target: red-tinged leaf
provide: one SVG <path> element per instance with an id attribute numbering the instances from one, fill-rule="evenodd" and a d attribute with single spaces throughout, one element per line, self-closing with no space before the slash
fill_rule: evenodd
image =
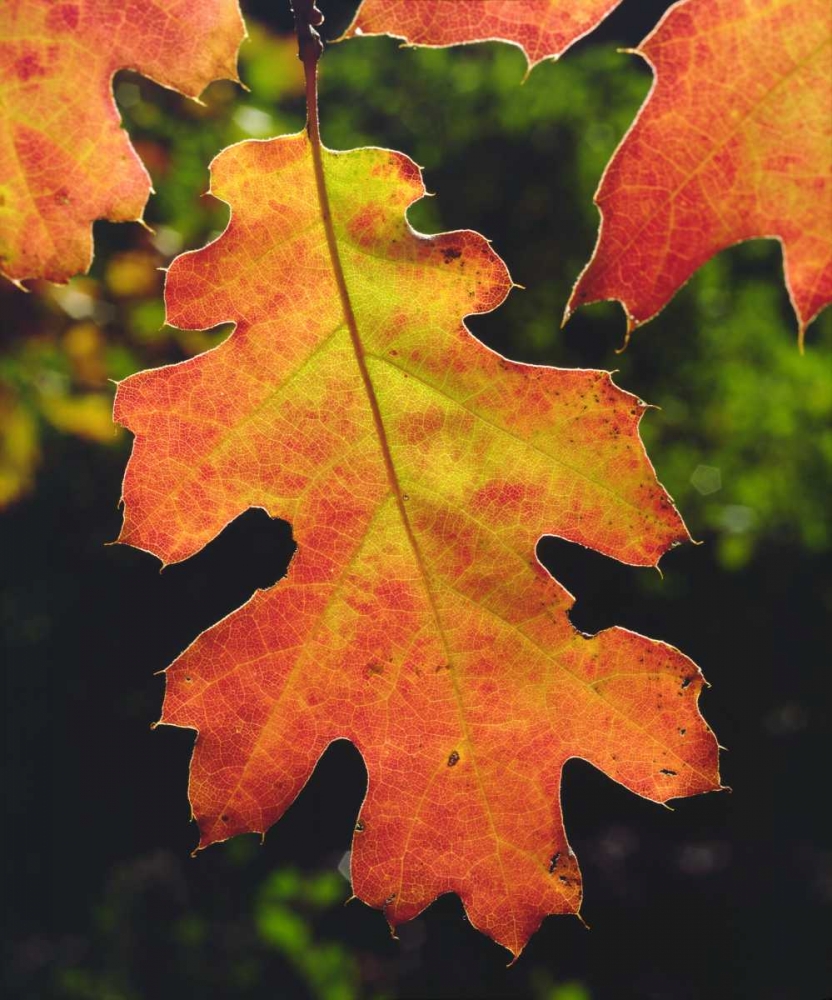
<path id="1" fill-rule="evenodd" d="M 545 59 L 557 58 L 573 44 L 592 31 L 622 0 L 484 0 L 363 0 L 350 27 L 344 37 L 387 34 L 417 46 L 440 47 L 483 41 L 503 41 L 517 45 L 525 54 L 530 69 Z"/>
<path id="2" fill-rule="evenodd" d="M 125 514 L 121 540 L 174 563 L 197 552 L 243 511 L 255 505 L 291 522 L 299 549 L 284 579 L 202 634 L 168 670 L 162 723 L 197 729 L 189 791 L 202 847 L 242 832 L 267 830 L 296 798 L 330 741 L 345 737 L 361 751 L 370 778 L 351 853 L 354 892 L 397 924 L 416 915 L 441 893 L 458 892 L 473 923 L 517 955 L 546 914 L 578 912 L 581 898 L 580 870 L 566 838 L 560 810 L 560 773 L 569 758 L 582 757 L 641 796 L 659 802 L 718 788 L 717 746 L 696 705 L 704 682 L 698 668 L 676 649 L 616 627 L 590 638 L 575 631 L 566 615 L 574 600 L 535 560 L 535 543 L 547 531 L 638 566 L 652 566 L 667 549 L 689 535 L 654 473 L 637 433 L 644 406 L 603 372 L 536 367 L 508 362 L 471 337 L 461 318 L 499 306 L 512 286 L 505 267 L 482 236 L 466 231 L 424 237 L 410 229 L 403 212 L 424 194 L 420 171 L 406 156 L 376 148 L 330 153 L 300 135 L 231 146 L 212 165 L 212 192 L 234 209 L 228 228 L 213 244 L 174 260 L 165 289 L 169 323 L 192 329 L 232 321 L 236 329 L 221 346 L 190 361 L 132 376 L 118 387 L 115 418 L 136 434 L 123 492 Z"/>
<path id="3" fill-rule="evenodd" d="M 801 344 L 805 328 L 832 299 L 832 7 L 827 0 L 683 0 L 672 7 L 637 52 L 653 67 L 655 83 L 636 120 L 608 166 L 595 199 L 603 219 L 594 255 L 576 284 L 566 311 L 602 298 L 621 300 L 628 317 L 628 331 L 652 318 L 703 263 L 719 251 L 742 240 L 767 237 L 781 240 L 787 285 L 799 324 Z"/>
<path id="4" fill-rule="evenodd" d="M 62 282 L 88 269 L 92 258 L 91 222 L 102 217 L 114 221 L 140 221 L 151 188 L 150 179 L 122 129 L 112 93 L 112 77 L 119 69 L 132 68 L 162 85 L 196 98 L 213 79 L 236 79 L 236 56 L 244 31 L 237 0 L 147 0 L 141 3 L 112 0 L 5 0 L 0 6 L 0 83 L 3 111 L 0 121 L 0 272 L 15 282 L 37 277 Z"/>

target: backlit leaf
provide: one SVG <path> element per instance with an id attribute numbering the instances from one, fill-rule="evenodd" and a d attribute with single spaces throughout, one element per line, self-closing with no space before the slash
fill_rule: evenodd
<path id="1" fill-rule="evenodd" d="M 589 638 L 574 630 L 567 615 L 574 598 L 538 564 L 534 545 L 546 531 L 637 566 L 651 566 L 688 532 L 654 474 L 637 433 L 644 406 L 600 371 L 564 370 L 510 363 L 472 338 L 461 319 L 499 306 L 512 287 L 505 267 L 483 238 L 469 230 L 425 237 L 411 230 L 403 213 L 424 194 L 420 170 L 404 155 L 373 148 L 322 154 L 318 189 L 311 144 L 305 134 L 232 146 L 213 161 L 212 192 L 233 207 L 229 227 L 215 243 L 173 261 L 166 286 L 168 322 L 191 329 L 232 321 L 236 329 L 218 348 L 183 363 L 134 375 L 118 386 L 115 417 L 136 435 L 123 489 L 125 512 L 121 539 L 172 564 L 195 553 L 252 505 L 291 522 L 298 549 L 285 578 L 203 633 L 169 668 L 162 723 L 198 729 L 189 792 L 203 847 L 244 831 L 266 831 L 296 798 L 330 741 L 352 740 L 366 763 L 370 785 L 357 822 L 352 855 L 353 890 L 396 925 L 416 915 L 441 893 L 458 892 L 473 923 L 517 955 L 546 914 L 577 912 L 581 898 L 580 870 L 566 838 L 560 808 L 561 771 L 569 758 L 582 757 L 641 796 L 658 802 L 719 788 L 716 743 L 696 708 L 703 681 L 698 668 L 676 649 L 616 627 Z"/>
<path id="2" fill-rule="evenodd" d="M 557 58 L 575 42 L 592 31 L 622 0 L 477 0 L 363 0 L 345 37 L 386 34 L 403 39 L 410 45 L 437 47 L 484 41 L 504 41 L 517 45 L 524 53 L 530 68 L 548 58 Z"/>
<path id="3" fill-rule="evenodd" d="M 161 84 L 195 98 L 213 79 L 236 78 L 236 53 L 244 33 L 237 0 L 147 0 L 141 3 L 112 0 L 75 0 L 69 3 L 46 0 L 3 0 L 0 11 L 0 272 L 16 282 L 39 277 L 61 282 L 87 270 L 92 258 L 91 222 L 100 218 L 116 221 L 140 221 L 151 188 L 149 176 L 121 127 L 112 92 L 112 77 L 117 70 L 131 68 Z"/>
<path id="4" fill-rule="evenodd" d="M 832 7 L 828 0 L 683 0 L 672 8 L 637 51 L 654 68 L 655 84 L 637 118 L 607 168 L 595 199 L 603 217 L 595 253 L 576 285 L 566 311 L 602 298 L 621 300 L 631 329 L 655 316 L 694 271 L 717 252 L 740 241 L 758 237 L 778 238 L 782 244 L 786 279 L 802 339 L 805 328 L 832 298 Z"/>

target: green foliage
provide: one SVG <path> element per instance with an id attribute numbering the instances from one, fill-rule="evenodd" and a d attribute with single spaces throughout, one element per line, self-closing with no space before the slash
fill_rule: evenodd
<path id="1" fill-rule="evenodd" d="M 336 872 L 323 872 L 304 877 L 292 869 L 273 872 L 261 888 L 255 908 L 255 919 L 260 938 L 287 958 L 306 983 L 316 1000 L 351 1000 L 358 996 L 360 977 L 356 959 L 337 944 L 316 942 L 306 913 L 320 912 L 344 902 L 345 880 Z"/>
<path id="2" fill-rule="evenodd" d="M 757 543 L 766 537 L 796 541 L 811 552 L 827 551 L 832 543 L 832 522 L 828 499 L 832 492 L 832 384 L 829 378 L 829 353 L 832 348 L 832 326 L 827 315 L 818 324 L 813 342 L 803 357 L 797 351 L 781 314 L 778 288 L 758 272 L 762 263 L 770 273 L 779 262 L 777 248 L 750 244 L 708 264 L 686 297 L 693 308 L 693 323 L 698 333 L 694 354 L 680 357 L 673 391 L 663 390 L 662 413 L 645 421 L 645 435 L 650 453 L 659 457 L 663 479 L 691 523 L 718 536 L 720 558 L 725 568 L 737 568 L 749 559 Z M 715 490 L 698 483 L 696 471 L 702 466 L 719 470 Z"/>

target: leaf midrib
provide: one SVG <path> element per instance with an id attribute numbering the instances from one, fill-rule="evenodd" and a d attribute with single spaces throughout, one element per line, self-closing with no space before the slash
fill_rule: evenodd
<path id="1" fill-rule="evenodd" d="M 510 900 L 509 881 L 503 862 L 500 838 L 478 766 L 460 689 L 452 661 L 451 653 L 442 623 L 430 575 L 407 512 L 403 493 L 395 467 L 377 396 L 368 368 L 364 349 L 346 281 L 331 212 L 323 162 L 323 148 L 318 130 L 317 113 L 315 108 L 314 122 L 310 113 L 309 139 L 314 168 L 316 188 L 322 220 L 327 240 L 333 272 L 359 370 L 371 410 L 388 478 L 401 520 L 423 582 L 425 593 L 448 664 L 448 673 L 457 707 L 463 738 L 468 749 L 468 759 L 473 771 L 488 820 L 503 883 L 506 898 Z M 514 946 L 520 943 L 515 910 L 511 907 Z M 396 898 L 401 894 L 403 876 L 402 872 Z"/>

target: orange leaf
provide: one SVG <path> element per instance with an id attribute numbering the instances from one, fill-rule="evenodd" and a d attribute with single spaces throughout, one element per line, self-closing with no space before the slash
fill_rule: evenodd
<path id="1" fill-rule="evenodd" d="M 481 41 L 503 41 L 517 45 L 524 52 L 530 69 L 545 59 L 558 57 L 574 43 L 591 32 L 622 0 L 487 0 L 363 0 L 351 25 L 343 37 L 387 34 L 418 46 L 440 47 Z"/>
<path id="2" fill-rule="evenodd" d="M 234 207 L 229 227 L 215 243 L 174 260 L 166 285 L 168 322 L 191 329 L 231 321 L 237 328 L 221 346 L 190 361 L 132 376 L 118 387 L 115 418 L 136 434 L 123 492 L 125 516 L 120 540 L 154 553 L 166 564 L 188 558 L 252 505 L 292 522 L 298 550 L 286 578 L 201 635 L 169 669 L 162 723 L 198 729 L 189 791 L 202 847 L 245 831 L 264 831 L 284 813 L 333 739 L 349 738 L 363 754 L 370 781 L 356 829 L 352 858 L 353 891 L 397 924 L 414 916 L 441 893 L 458 892 L 472 922 L 517 955 L 545 914 L 578 912 L 581 877 L 562 825 L 559 790 L 562 767 L 571 757 L 583 757 L 638 794 L 658 802 L 718 788 L 716 742 L 696 708 L 704 679 L 692 662 L 672 647 L 614 627 L 590 639 L 575 630 L 566 615 L 574 600 L 535 559 L 535 543 L 547 531 L 637 566 L 653 566 L 664 551 L 689 536 L 644 453 L 637 429 L 644 407 L 603 373 L 512 364 L 472 338 L 462 316 L 498 307 L 512 286 L 505 267 L 483 238 L 469 230 L 425 237 L 409 228 L 403 212 L 424 194 L 420 171 L 405 155 L 374 148 L 333 154 L 299 135 L 227 148 L 212 165 L 212 193 Z"/>
<path id="3" fill-rule="evenodd" d="M 156 0 L 127 4 L 103 0 L 52 2 L 48 0 L 5 0 L 0 6 L 0 78 L 3 112 L 0 122 L 0 272 L 15 282 L 40 277 L 61 283 L 88 269 L 92 259 L 91 222 L 102 217 L 114 221 L 140 221 L 152 185 L 124 130 L 113 100 L 111 80 L 115 72 L 126 67 L 194 98 L 215 78 L 236 79 L 236 52 L 245 32 L 236 0 Z"/>
<path id="4" fill-rule="evenodd" d="M 656 315 L 699 266 L 722 249 L 749 238 L 778 238 L 783 246 L 786 281 L 799 324 L 801 345 L 805 329 L 832 297 L 832 13 L 828 0 L 756 0 L 755 4 L 725 0 L 685 0 L 673 6 L 637 51 L 654 69 L 655 83 L 639 114 L 607 168 L 595 199 L 603 219 L 594 255 L 575 286 L 565 315 L 581 304 L 604 299 L 620 299 L 628 316 L 628 332 Z"/>

